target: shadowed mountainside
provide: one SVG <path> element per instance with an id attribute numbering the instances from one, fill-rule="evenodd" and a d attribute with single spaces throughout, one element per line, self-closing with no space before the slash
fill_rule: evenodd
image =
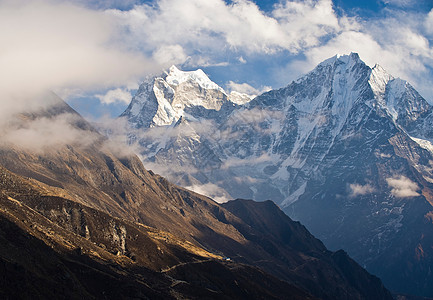
<path id="1" fill-rule="evenodd" d="M 302 226 L 290 220 L 274 205 L 237 201 L 227 205 L 227 209 L 208 198 L 171 184 L 165 179 L 146 170 L 136 156 L 113 154 L 108 141 L 97 133 L 90 125 L 58 98 L 58 108 L 52 107 L 40 114 L 47 119 L 58 117 L 57 112 L 68 113 L 74 121 L 69 124 L 83 138 L 90 134 L 95 141 L 86 144 L 72 143 L 46 147 L 33 151 L 16 146 L 3 144 L 0 150 L 1 179 L 1 214 L 4 225 L 2 235 L 4 240 L 2 260 L 5 270 L 16 268 L 24 272 L 12 272 L 18 280 L 21 273 L 33 284 L 27 288 L 49 298 L 50 287 L 55 281 L 60 289 L 68 289 L 58 278 L 71 276 L 78 287 L 76 297 L 100 297 L 102 292 L 109 293 L 109 298 L 117 298 L 121 290 L 129 290 L 121 298 L 145 297 L 204 298 L 284 298 L 290 294 L 295 299 L 309 298 L 308 294 L 325 299 L 391 299 L 390 295 L 378 279 L 370 275 L 343 253 L 329 251 Z M 257 219 L 235 210 L 236 203 L 243 203 L 249 212 L 262 210 Z M 31 126 L 31 122 L 38 119 L 38 113 L 20 119 L 24 126 Z M 121 282 L 121 289 L 112 290 L 113 284 Z M 231 257 L 231 262 L 226 261 L 221 257 Z M 22 236 L 17 241 L 12 236 Z"/>

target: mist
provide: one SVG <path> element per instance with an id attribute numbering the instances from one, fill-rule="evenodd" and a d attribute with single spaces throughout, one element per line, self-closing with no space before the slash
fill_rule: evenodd
<path id="1" fill-rule="evenodd" d="M 80 138 L 80 132 L 68 123 L 71 119 L 71 115 L 63 115 L 52 118 L 45 117 L 27 121 L 18 125 L 14 124 L 22 112 L 26 113 L 49 109 L 53 102 L 47 91 L 54 91 L 62 94 L 66 91 L 82 92 L 122 85 L 137 81 L 139 77 L 161 68 L 142 53 L 126 48 L 119 42 L 117 36 L 121 34 L 120 29 L 106 12 L 91 9 L 75 4 L 58 1 L 39 0 L 35 1 L 7 1 L 0 1 L 0 39 L 2 43 L 0 51 L 0 130 L 3 144 L 8 143 L 34 149 L 61 143 L 79 141 L 87 144 L 87 138 Z M 94 137 L 88 137 L 91 141 Z"/>

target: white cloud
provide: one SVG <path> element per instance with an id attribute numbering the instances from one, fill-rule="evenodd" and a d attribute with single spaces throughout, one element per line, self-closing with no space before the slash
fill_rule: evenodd
<path id="1" fill-rule="evenodd" d="M 118 88 L 111 90 L 107 91 L 107 93 L 103 95 L 98 94 L 94 96 L 99 99 L 103 104 L 110 104 L 118 102 L 126 104 L 129 104 L 132 98 L 130 91 L 119 88 Z"/>
<path id="2" fill-rule="evenodd" d="M 237 111 L 231 115 L 226 124 L 231 127 L 238 125 L 246 124 L 249 126 L 254 126 L 257 131 L 265 132 L 263 131 L 265 130 L 260 128 L 259 124 L 267 120 L 280 120 L 284 118 L 284 113 L 281 111 L 256 108 L 252 108 L 254 109 L 242 110 Z"/>
<path id="3" fill-rule="evenodd" d="M 361 59 L 371 66 L 379 63 L 394 75 L 406 78 L 411 77 L 413 73 L 425 70 L 420 60 L 413 55 L 426 50 L 424 40 L 419 36 L 409 31 L 406 32 L 407 40 L 400 36 L 400 46 L 397 39 L 394 44 L 380 45 L 375 38 L 371 34 L 355 31 L 348 31 L 342 33 L 331 40 L 325 45 L 307 50 L 306 53 L 308 60 L 305 64 L 304 69 L 306 70 L 317 64 L 327 58 L 331 57 L 336 54 L 347 54 L 351 52 L 356 52 L 360 54 Z M 411 51 L 411 47 L 414 49 Z"/>
<path id="4" fill-rule="evenodd" d="M 415 4 L 417 2 L 414 0 L 383 0 L 384 3 L 389 5 L 389 4 L 402 7 L 410 6 Z"/>
<path id="5" fill-rule="evenodd" d="M 109 14 L 117 18 L 119 25 L 124 28 L 124 43 L 132 45 L 145 51 L 152 52 L 159 61 L 188 57 L 194 62 L 196 57 L 200 57 L 205 61 L 213 61 L 227 51 L 242 52 L 247 54 L 260 53 L 272 54 L 278 51 L 285 50 L 295 53 L 306 47 L 318 45 L 321 38 L 339 30 L 339 21 L 334 13 L 331 0 L 286 1 L 276 6 L 272 13 L 268 14 L 262 11 L 253 1 L 239 0 L 229 4 L 222 0 L 182 0 L 158 0 L 155 5 L 139 5 L 128 11 L 110 10 Z M 241 56 L 240 62 L 246 62 L 245 58 Z"/>
<path id="6" fill-rule="evenodd" d="M 429 19 L 433 20 L 433 16 L 431 12 L 428 18 L 424 18 L 419 15 L 409 13 L 405 14 L 395 13 L 386 18 L 364 21 L 360 20 L 356 21 L 352 20 L 346 27 L 340 19 L 341 31 L 332 36 L 329 40 L 314 47 L 306 48 L 304 53 L 306 60 L 291 61 L 284 72 L 294 71 L 305 73 L 322 61 L 337 54 L 348 54 L 353 51 L 360 54 L 361 59 L 371 67 L 378 63 L 390 73 L 396 77 L 400 77 L 412 83 L 426 97 L 433 97 L 433 89 L 429 81 L 430 75 L 433 68 L 433 50 L 424 30 L 433 29 L 433 22 Z"/>
<path id="7" fill-rule="evenodd" d="M 211 198 L 215 201 L 219 203 L 224 203 L 232 199 L 233 199 L 224 189 L 217 185 L 212 183 L 208 183 L 204 184 L 199 184 L 185 187 L 188 189 L 200 194 L 207 196 Z"/>
<path id="8" fill-rule="evenodd" d="M 234 91 L 236 92 L 243 93 L 249 95 L 258 95 L 264 92 L 271 90 L 271 87 L 267 86 L 262 87 L 259 89 L 257 89 L 250 85 L 246 83 L 238 83 L 231 81 L 229 81 L 226 85 L 226 89 L 230 92 Z"/>
<path id="9" fill-rule="evenodd" d="M 229 65 L 230 64 L 226 61 L 219 61 L 207 56 L 198 55 L 194 55 L 192 56 L 188 56 L 184 63 L 183 62 L 183 66 L 191 68 L 196 68 L 197 66 L 206 67 L 224 67 Z"/>
<path id="10" fill-rule="evenodd" d="M 355 52 L 359 53 L 361 57 L 367 64 L 372 65 L 376 62 L 376 57 L 378 52 L 382 54 L 384 52 L 379 44 L 369 35 L 365 33 L 354 31 L 348 31 L 340 34 L 322 46 L 310 49 L 306 53 L 308 60 L 306 67 L 309 69 L 324 60 L 337 54 L 341 55 L 350 53 L 351 52 Z"/>
<path id="11" fill-rule="evenodd" d="M 132 7 L 140 2 L 139 0 L 90 0 L 92 1 L 86 0 L 67 0 L 70 2 L 91 7 L 97 9 L 107 9 L 113 7 L 115 7 L 123 9 L 127 9 Z"/>
<path id="12" fill-rule="evenodd" d="M 273 161 L 272 157 L 270 157 L 267 153 L 263 153 L 263 154 L 257 157 L 240 159 L 241 158 L 230 158 L 224 161 L 224 163 L 221 167 L 221 169 L 226 169 L 240 167 L 244 166 L 248 166 L 267 163 L 272 163 Z"/>
<path id="13" fill-rule="evenodd" d="M 100 137 L 98 134 L 83 130 L 73 125 L 75 121 L 80 121 L 80 117 L 76 115 L 68 113 L 64 113 L 53 117 L 41 117 L 33 120 L 29 119 L 11 124 L 10 122 L 8 128 L 3 128 L 0 135 L 1 139 L 0 147 L 4 145 L 22 148 L 36 152 L 42 152 L 51 150 L 55 147 L 60 147 L 66 145 L 87 146 L 93 143 Z"/>
<path id="14" fill-rule="evenodd" d="M 379 153 L 375 155 L 378 157 L 383 158 L 390 158 L 393 156 L 391 154 Z"/>
<path id="15" fill-rule="evenodd" d="M 243 183 L 252 184 L 256 184 L 261 181 L 260 180 L 256 178 L 254 178 L 250 176 L 242 176 L 240 177 L 236 176 L 232 178 L 239 184 L 245 184 Z"/>
<path id="16" fill-rule="evenodd" d="M 358 184 L 351 184 L 349 185 L 350 191 L 350 195 L 351 197 L 355 197 L 363 195 L 371 194 L 375 192 L 375 191 L 374 187 L 369 184 L 362 185 Z"/>
<path id="17" fill-rule="evenodd" d="M 128 127 L 127 120 L 123 118 L 119 118 L 113 119 L 104 115 L 103 117 L 97 120 L 98 130 L 102 133 L 104 133 L 110 137 L 103 142 L 102 148 L 112 152 L 119 157 L 127 157 L 133 154 L 140 153 L 139 145 L 136 143 L 130 144 L 128 136 Z"/>
<path id="18" fill-rule="evenodd" d="M 391 194 L 398 198 L 413 197 L 420 196 L 420 195 L 417 191 L 419 190 L 419 186 L 408 178 L 404 176 L 397 176 L 399 177 L 387 178 L 386 180 L 388 185 L 392 188 L 391 190 Z"/>
<path id="19" fill-rule="evenodd" d="M 378 63 L 394 75 L 409 80 L 425 95 L 433 97 L 433 88 L 428 76 L 433 67 L 433 53 L 429 38 L 433 37 L 433 11 L 428 14 L 406 12 L 397 13 L 388 8 L 386 18 L 365 20 L 338 15 L 334 12 L 332 0 L 285 0 L 278 2 L 269 13 L 263 11 L 251 0 L 240 0 L 229 2 L 222 0 L 155 0 L 150 4 L 132 5 L 138 1 L 131 0 L 123 1 L 113 0 L 92 2 L 77 0 L 67 3 L 62 0 L 10 1 L 0 1 L 0 37 L 2 44 L 0 51 L 0 79 L 0 93 L 46 89 L 67 90 L 103 88 L 115 89 L 136 78 L 158 71 L 172 64 L 182 64 L 190 67 L 227 66 L 232 62 L 239 64 L 257 63 L 256 56 L 266 54 L 266 59 L 272 59 L 272 54 L 284 52 L 288 56 L 301 53 L 306 59 L 292 62 L 281 72 L 273 72 L 279 84 L 286 84 L 300 73 L 308 71 L 319 62 L 338 53 L 345 54 L 356 52 L 371 66 Z M 390 4 L 405 5 L 412 0 L 386 0 Z M 113 9 L 101 11 L 114 4 L 121 5 L 124 10 Z M 238 83 L 237 89 L 254 91 L 249 86 Z"/>
<path id="20" fill-rule="evenodd" d="M 0 38 L 1 42 L 0 55 L 0 93 L 2 104 L 12 98 L 29 98 L 41 90 L 70 88 L 91 89 L 123 84 L 133 80 L 149 70 L 155 70 L 155 65 L 142 54 L 135 51 L 127 51 L 116 39 L 118 32 L 117 24 L 112 21 L 112 17 L 103 12 L 89 9 L 60 1 L 36 0 L 38 1 L 0 1 Z"/>
<path id="21" fill-rule="evenodd" d="M 165 45 L 167 46 L 162 46 L 156 49 L 153 53 L 153 58 L 162 65 L 174 65 L 182 63 L 187 59 L 187 56 L 182 46 L 180 45 Z"/>
<path id="22" fill-rule="evenodd" d="M 297 52 L 308 47 L 319 45 L 320 42 L 320 38 L 339 31 L 340 27 L 339 21 L 333 10 L 333 5 L 331 0 L 324 0 L 318 1 L 309 0 L 305 1 L 286 1 L 279 5 L 273 12 L 273 16 L 278 20 L 287 39 L 287 43 L 284 47 L 294 52 Z"/>
<path id="23" fill-rule="evenodd" d="M 426 30 L 429 35 L 433 35 L 433 8 L 428 14 L 424 22 L 424 26 Z"/>

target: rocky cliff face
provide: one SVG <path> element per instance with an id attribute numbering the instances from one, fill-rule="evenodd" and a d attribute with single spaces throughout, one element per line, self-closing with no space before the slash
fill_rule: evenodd
<path id="1" fill-rule="evenodd" d="M 8 296 L 24 297 L 28 294 L 40 297 L 50 297 L 54 294 L 64 295 L 71 285 L 75 287 L 71 298 L 97 298 L 103 295 L 109 298 L 235 298 L 280 299 L 291 295 L 295 299 L 391 299 L 390 294 L 376 277 L 370 275 L 344 254 L 330 252 L 302 226 L 290 220 L 274 204 L 261 209 L 254 209 L 255 203 L 248 203 L 248 207 L 266 216 L 279 218 L 268 222 L 275 228 L 284 228 L 281 233 L 268 234 L 252 217 L 243 222 L 245 216 L 232 209 L 227 209 L 208 198 L 174 185 L 158 175 L 146 170 L 136 156 L 114 154 L 107 140 L 99 134 L 73 110 L 59 110 L 66 105 L 58 99 L 57 104 L 42 113 L 21 116 L 9 131 L 32 127 L 41 117 L 48 123 L 58 119 L 57 113 L 71 115 L 68 129 L 77 131 L 80 138 L 69 143 L 50 143 L 36 150 L 14 143 L 2 143 L 0 161 L 0 222 L 3 222 L 0 238 L 5 241 L 0 248 L 1 268 L 12 275 L 2 282 L 2 293 Z M 20 279 L 30 283 L 22 289 L 13 289 L 15 281 Z M 90 135 L 92 141 L 84 144 L 81 140 Z M 353 280 L 352 274 L 359 274 L 359 280 Z"/>
<path id="2" fill-rule="evenodd" d="M 5 299 L 63 298 L 68 299 L 181 299 L 185 298 L 194 299 L 226 299 L 250 297 L 254 299 L 280 299 L 288 295 L 296 299 L 316 299 L 302 290 L 253 267 L 224 261 L 221 257 L 165 232 L 123 219 L 114 218 L 107 214 L 59 197 L 43 196 L 23 179 L 1 169 L 2 183 L 0 218 L 1 229 L 0 268 L 3 277 L 0 286 L 0 295 Z M 13 192 L 18 199 L 7 196 Z M 235 280 L 239 285 L 232 285 Z"/>
<path id="3" fill-rule="evenodd" d="M 289 216 L 299 220 L 333 249 L 343 248 L 367 269 L 382 277 L 387 285 L 397 291 L 431 296 L 431 285 L 424 280 L 430 276 L 431 260 L 433 240 L 425 238 L 431 229 L 432 193 L 432 108 L 409 83 L 388 74 L 378 64 L 371 69 L 355 54 L 327 59 L 309 73 L 281 89 L 265 93 L 241 105 L 232 105 L 228 110 L 206 109 L 201 106 L 189 106 L 178 120 L 168 125 L 151 128 L 139 124 L 125 112 L 130 124 L 131 142 L 138 141 L 144 164 L 159 171 L 173 181 L 223 201 L 234 198 L 271 199 L 277 202 Z M 135 98 L 149 99 L 150 95 L 140 91 Z M 411 234 L 411 241 L 404 240 Z"/>
<path id="4" fill-rule="evenodd" d="M 179 120 L 181 116 L 187 115 L 191 118 L 199 117 L 216 112 L 222 113 L 227 111 L 231 111 L 233 106 L 245 103 L 251 100 L 248 95 L 237 93 L 228 94 L 220 87 L 209 79 L 205 73 L 201 70 L 188 72 L 184 72 L 172 66 L 169 70 L 160 76 L 149 79 L 140 85 L 139 89 L 128 107 L 121 116 L 127 118 L 129 122 L 137 128 L 173 125 Z M 198 110 L 201 113 L 194 113 Z"/>

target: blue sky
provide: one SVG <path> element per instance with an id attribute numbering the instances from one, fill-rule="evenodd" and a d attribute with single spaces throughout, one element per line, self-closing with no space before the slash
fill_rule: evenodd
<path id="1" fill-rule="evenodd" d="M 0 53 L 0 95 L 11 95 L 23 90 L 30 92 L 39 89 L 53 89 L 84 116 L 94 120 L 104 117 L 114 117 L 123 111 L 141 81 L 148 76 L 159 73 L 173 63 L 185 70 L 201 68 L 218 84 L 228 90 L 239 90 L 250 93 L 258 93 L 266 89 L 283 87 L 311 69 L 319 62 L 336 54 L 358 53 L 369 66 L 380 63 L 390 74 L 410 81 L 429 102 L 433 102 L 433 49 L 431 45 L 433 37 L 433 0 L 395 0 L 282 0 L 278 1 L 170 0 L 139 1 L 133 0 L 85 0 L 0 0 L 0 38 L 5 46 Z"/>

